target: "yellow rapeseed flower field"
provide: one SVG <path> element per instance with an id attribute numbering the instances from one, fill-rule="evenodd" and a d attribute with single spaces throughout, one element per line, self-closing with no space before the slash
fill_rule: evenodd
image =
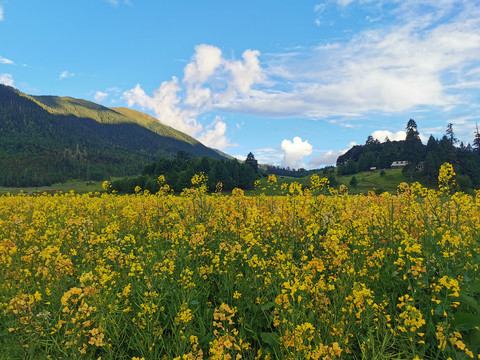
<path id="1" fill-rule="evenodd" d="M 0 197 L 0 358 L 9 359 L 315 359 L 479 359 L 480 341 L 480 192 L 473 196 L 455 192 L 453 167 L 446 163 L 439 172 L 439 190 L 424 188 L 418 184 L 400 184 L 397 195 L 348 195 L 348 189 L 331 190 L 326 180 L 313 175 L 311 188 L 303 189 L 299 183 L 278 190 L 286 195 L 248 197 L 238 188 L 230 194 L 206 194 L 206 177 L 201 173 L 192 180 L 192 188 L 175 197 L 161 178 L 162 191 L 154 195 L 136 188 L 136 195 L 111 195 L 107 182 L 103 194 L 9 195 Z M 270 176 L 268 186 L 277 188 L 275 176 Z"/>

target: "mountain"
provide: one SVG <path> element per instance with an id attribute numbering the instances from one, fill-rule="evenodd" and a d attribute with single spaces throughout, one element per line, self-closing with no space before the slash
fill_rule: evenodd
<path id="1" fill-rule="evenodd" d="M 46 185 L 72 178 L 100 180 L 115 176 L 123 176 L 141 173 L 144 166 L 163 157 L 170 158 L 174 157 L 180 152 L 191 157 L 207 156 L 218 159 L 225 159 L 220 153 L 205 146 L 193 138 L 162 123 L 150 116 L 134 110 L 123 108 L 108 108 L 89 101 L 67 97 L 45 96 L 33 96 L 25 94 L 9 86 L 0 85 L 0 186 L 31 186 Z"/>

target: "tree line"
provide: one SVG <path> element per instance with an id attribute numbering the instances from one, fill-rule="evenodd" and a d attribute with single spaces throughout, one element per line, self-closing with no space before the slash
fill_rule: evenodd
<path id="1" fill-rule="evenodd" d="M 348 175 L 370 170 L 371 168 L 388 169 L 394 161 L 407 161 L 408 165 L 403 168 L 403 172 L 407 175 L 411 181 L 418 181 L 430 186 L 437 184 L 438 170 L 443 163 L 448 162 L 452 164 L 457 174 L 457 183 L 463 191 L 475 188 L 480 188 L 480 134 L 477 129 L 472 145 L 459 142 L 454 133 L 452 123 L 448 124 L 444 135 L 440 139 L 430 136 L 426 145 L 423 144 L 419 136 L 418 127 L 414 119 L 409 119 L 406 128 L 406 137 L 404 141 L 390 141 L 387 137 L 382 144 L 371 136 L 367 138 L 365 145 L 356 145 L 337 159 L 338 175 Z"/>
<path id="2" fill-rule="evenodd" d="M 186 188 L 192 187 L 191 180 L 195 174 L 204 173 L 208 179 L 207 185 L 210 191 L 215 191 L 221 183 L 222 190 L 230 191 L 235 188 L 240 188 L 246 190 L 253 189 L 255 181 L 259 176 L 253 163 L 241 162 L 235 159 L 231 160 L 220 160 L 211 158 L 205 156 L 201 158 L 196 157 L 190 158 L 180 151 L 176 158 L 171 159 L 165 158 L 161 158 L 156 162 L 145 166 L 141 176 L 120 179 L 112 181 L 112 189 L 120 193 L 134 193 L 137 186 L 152 193 L 156 193 L 160 186 L 157 180 L 160 175 L 165 176 L 165 183 L 169 185 L 175 192 L 179 192 Z"/>

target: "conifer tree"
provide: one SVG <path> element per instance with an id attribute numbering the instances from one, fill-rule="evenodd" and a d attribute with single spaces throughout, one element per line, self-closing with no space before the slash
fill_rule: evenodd
<path id="1" fill-rule="evenodd" d="M 459 139 L 455 138 L 453 130 L 453 125 L 454 124 L 450 123 L 447 125 L 446 134 L 447 136 L 450 140 L 451 145 L 453 146 L 459 141 L 457 140 Z"/>
<path id="2" fill-rule="evenodd" d="M 407 122 L 406 133 L 406 137 L 404 145 L 404 149 L 406 157 L 408 164 L 404 169 L 405 172 L 409 172 L 410 176 L 410 181 L 413 181 L 413 175 L 419 162 L 423 159 L 424 154 L 424 147 L 421 141 L 415 120 L 411 119 Z"/>
<path id="3" fill-rule="evenodd" d="M 478 124 L 477 122 L 476 127 L 475 136 L 473 142 L 473 146 L 475 150 L 479 153 L 480 153 L 480 133 L 478 129 Z"/>
<path id="4" fill-rule="evenodd" d="M 256 173 L 258 170 L 258 163 L 254 156 L 252 152 L 250 152 L 247 156 L 245 163 L 247 164 L 255 170 Z"/>

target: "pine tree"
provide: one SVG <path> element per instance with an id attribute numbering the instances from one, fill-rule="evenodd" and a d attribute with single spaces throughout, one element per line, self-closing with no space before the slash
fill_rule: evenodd
<path id="1" fill-rule="evenodd" d="M 411 118 L 407 124 L 406 131 L 406 138 L 404 144 L 404 149 L 406 157 L 408 164 L 404 169 L 405 172 L 409 172 L 410 176 L 410 181 L 413 181 L 413 175 L 419 162 L 423 159 L 424 153 L 424 147 L 421 141 L 415 120 L 412 119 Z"/>
<path id="2" fill-rule="evenodd" d="M 459 141 L 457 140 L 459 139 L 455 138 L 453 130 L 453 125 L 454 124 L 450 123 L 447 125 L 446 134 L 447 136 L 450 140 L 451 145 L 453 146 Z"/>
<path id="3" fill-rule="evenodd" d="M 245 163 L 249 165 L 256 173 L 258 170 L 258 163 L 254 156 L 252 152 L 250 152 L 247 156 Z"/>
<path id="4" fill-rule="evenodd" d="M 479 153 L 480 153 L 480 133 L 478 129 L 478 124 L 477 122 L 476 127 L 475 136 L 473 142 L 473 146 L 475 150 Z"/>

